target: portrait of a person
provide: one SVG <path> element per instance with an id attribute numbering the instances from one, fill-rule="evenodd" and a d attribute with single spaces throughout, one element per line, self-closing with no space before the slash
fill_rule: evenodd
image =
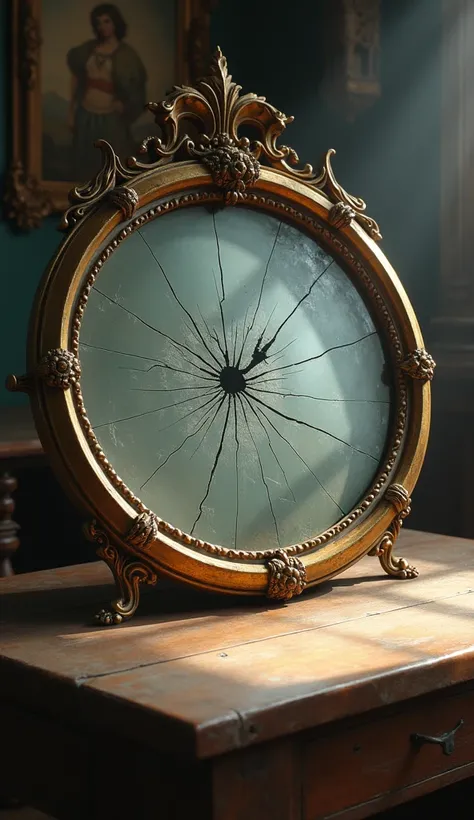
<path id="1" fill-rule="evenodd" d="M 108 140 L 122 160 L 136 151 L 136 146 L 132 137 L 131 126 L 142 113 L 146 102 L 146 71 L 142 61 L 133 47 L 126 42 L 127 25 L 120 11 L 115 4 L 103 3 L 94 7 L 90 14 L 93 38 L 71 49 L 67 55 L 67 62 L 71 75 L 71 93 L 68 117 L 68 125 L 72 134 L 72 156 L 74 179 L 86 181 L 92 178 L 100 165 L 99 153 L 93 142 L 99 139 Z"/>

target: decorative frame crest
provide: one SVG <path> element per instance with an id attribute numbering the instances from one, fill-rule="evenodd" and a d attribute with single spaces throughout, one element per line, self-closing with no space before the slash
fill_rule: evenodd
<path id="1" fill-rule="evenodd" d="M 182 159 L 200 160 L 209 170 L 215 185 L 222 190 L 224 201 L 234 205 L 258 179 L 262 163 L 296 180 L 305 182 L 325 194 L 334 205 L 329 221 L 337 227 L 346 227 L 353 218 L 361 225 L 371 238 L 377 241 L 382 238 L 378 224 L 365 214 L 366 205 L 363 200 L 346 192 L 335 178 L 331 162 L 335 149 L 327 151 L 320 170 L 316 172 L 309 163 L 298 169 L 299 158 L 295 150 L 285 145 L 278 145 L 278 140 L 294 117 L 288 117 L 268 102 L 266 98 L 252 93 L 241 94 L 242 87 L 233 82 L 221 50 L 217 49 L 210 67 L 210 76 L 197 82 L 195 87 L 177 85 L 165 100 L 147 104 L 163 136 L 146 138 L 139 149 L 141 154 L 154 154 L 158 159 L 148 163 L 131 156 L 124 165 L 107 142 L 101 139 L 97 144 L 103 155 L 103 166 L 91 183 L 72 189 L 69 197 L 71 204 L 64 214 L 60 227 L 65 230 L 71 227 L 105 197 L 138 175 L 155 170 L 175 161 L 178 155 Z M 260 139 L 251 140 L 239 135 L 239 128 L 249 124 L 258 130 Z M 189 135 L 190 124 L 202 133 L 197 141 Z"/>
<path id="2" fill-rule="evenodd" d="M 162 129 L 162 138 L 153 137 L 143 142 L 143 152 L 153 151 L 158 158 L 148 163 L 131 157 L 124 165 L 107 142 L 98 144 L 104 156 L 104 167 L 88 185 L 74 188 L 61 227 L 74 227 L 53 261 L 37 301 L 29 352 L 31 378 L 9 379 L 12 386 L 28 385 L 44 445 L 72 492 L 94 519 L 89 534 L 116 576 L 120 599 L 98 615 L 100 624 L 116 624 L 136 611 L 140 582 L 153 583 L 161 573 L 209 589 L 266 595 L 284 602 L 311 585 L 333 576 L 370 551 L 379 556 L 385 571 L 398 577 L 413 577 L 417 573 L 405 560 L 392 558 L 392 546 L 410 506 L 410 498 L 426 449 L 430 394 L 429 379 L 411 373 L 412 352 L 423 353 L 423 366 L 435 365 L 424 349 L 420 330 L 402 288 L 386 260 L 373 241 L 381 236 L 375 222 L 364 215 L 365 203 L 346 193 L 333 176 L 330 150 L 319 175 L 308 165 L 298 169 L 299 158 L 291 148 L 278 145 L 277 139 L 291 120 L 259 96 L 243 94 L 228 73 L 225 58 L 218 50 L 208 79 L 199 81 L 195 87 L 176 87 L 164 102 L 149 105 Z M 101 448 L 87 416 L 80 385 L 79 336 L 89 294 L 105 261 L 141 225 L 177 209 L 205 203 L 219 203 L 274 212 L 310 235 L 340 261 L 364 295 L 390 354 L 395 396 L 392 425 L 386 452 L 372 486 L 351 512 L 326 531 L 282 550 L 246 551 L 204 542 L 167 523 L 144 506 L 117 474 Z M 239 136 L 239 126 L 251 123 L 260 133 L 254 142 Z M 186 126 L 190 121 L 204 134 L 192 140 Z M 74 431 L 60 443 L 52 430 Z M 77 261 L 77 249 L 81 248 L 79 268 Z"/>

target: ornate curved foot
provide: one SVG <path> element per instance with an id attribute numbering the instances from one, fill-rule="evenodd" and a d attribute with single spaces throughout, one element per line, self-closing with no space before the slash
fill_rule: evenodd
<path id="1" fill-rule="evenodd" d="M 111 570 L 115 580 L 119 597 L 110 604 L 110 608 L 101 609 L 94 617 L 95 623 L 102 626 L 116 625 L 133 616 L 139 604 L 140 594 L 140 585 L 144 583 L 151 585 L 156 584 L 158 579 L 157 574 L 133 556 L 123 553 L 115 546 L 111 545 L 106 534 L 97 528 L 93 521 L 88 528 L 88 536 L 99 544 L 97 551 L 98 557 L 104 560 Z"/>
<path id="2" fill-rule="evenodd" d="M 404 558 L 394 556 L 393 553 L 394 544 L 400 532 L 404 520 L 409 514 L 411 510 L 411 499 L 403 486 L 396 484 L 389 487 L 386 493 L 386 497 L 393 505 L 396 511 L 396 515 L 390 526 L 383 535 L 380 541 L 369 553 L 369 555 L 378 557 L 381 565 L 384 570 L 388 575 L 402 579 L 414 578 L 418 576 L 418 570 L 407 562 Z"/>
<path id="3" fill-rule="evenodd" d="M 94 615 L 94 621 L 96 625 L 105 626 L 117 625 L 123 621 L 123 616 L 118 612 L 114 611 L 111 609 L 102 609 Z"/>
<path id="4" fill-rule="evenodd" d="M 394 540 L 391 532 L 387 531 L 382 538 L 381 542 L 368 554 L 379 557 L 381 566 L 387 574 L 401 579 L 405 579 L 417 577 L 419 573 L 417 569 L 403 558 L 394 556 L 393 554 Z"/>

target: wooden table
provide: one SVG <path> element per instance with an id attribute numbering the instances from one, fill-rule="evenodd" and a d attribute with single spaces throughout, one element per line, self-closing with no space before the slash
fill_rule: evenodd
<path id="1" fill-rule="evenodd" d="M 129 820 L 211 818 L 218 820 L 313 820 L 335 816 L 355 820 L 474 775 L 474 542 L 407 531 L 400 538 L 400 550 L 421 570 L 418 580 L 397 581 L 382 574 L 377 560 L 368 557 L 339 577 L 283 607 L 241 599 L 225 599 L 167 586 L 144 595 L 138 616 L 122 626 L 106 629 L 87 625 L 90 617 L 114 593 L 106 567 L 97 563 L 8 578 L 1 583 L 2 606 L 0 700 L 3 759 L 0 787 L 58 818 Z M 461 719 L 452 754 L 444 754 L 440 744 L 416 744 L 411 737 L 415 732 L 434 736 L 451 731 Z"/>
<path id="2" fill-rule="evenodd" d="M 0 407 L 0 578 L 13 574 L 11 557 L 18 548 L 19 544 L 18 532 L 19 526 L 14 519 L 15 504 L 13 495 L 18 485 L 15 473 L 19 467 L 33 459 L 44 456 L 43 449 L 38 437 L 29 405 L 8 407 Z"/>

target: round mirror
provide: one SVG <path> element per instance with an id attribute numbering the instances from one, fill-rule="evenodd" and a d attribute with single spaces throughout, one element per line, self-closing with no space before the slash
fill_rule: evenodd
<path id="1" fill-rule="evenodd" d="M 83 396 L 88 419 L 105 455 L 125 483 L 146 506 L 194 537 L 238 549 L 257 550 L 285 547 L 327 529 L 350 512 L 373 481 L 385 450 L 391 407 L 382 342 L 365 301 L 341 266 L 307 234 L 277 217 L 247 208 L 196 207 L 181 209 L 146 223 L 123 241 L 103 265 L 89 295 L 79 336 Z"/>
<path id="2" fill-rule="evenodd" d="M 99 623 L 116 623 L 137 609 L 140 582 L 155 583 L 160 574 L 211 590 L 286 600 L 341 571 L 369 552 L 378 555 L 385 571 L 400 578 L 415 577 L 416 569 L 391 552 L 409 507 L 426 449 L 434 362 L 425 350 L 416 318 L 394 270 L 376 243 L 381 237 L 377 223 L 365 213 L 364 201 L 345 192 L 334 176 L 329 150 L 319 172 L 300 164 L 295 151 L 277 141 L 291 119 L 256 94 L 243 94 L 228 74 L 226 60 L 218 50 L 209 75 L 194 87 L 175 87 L 164 102 L 148 104 L 162 135 L 143 142 L 149 161 L 121 160 L 108 142 L 99 141 L 104 165 L 93 180 L 74 189 L 60 226 L 70 232 L 50 266 L 38 294 L 31 325 L 28 375 L 9 379 L 12 388 L 29 390 L 41 440 L 62 482 L 89 517 L 88 532 L 116 576 L 119 598 L 99 614 Z M 259 137 L 251 141 L 238 132 L 248 124 Z"/>

